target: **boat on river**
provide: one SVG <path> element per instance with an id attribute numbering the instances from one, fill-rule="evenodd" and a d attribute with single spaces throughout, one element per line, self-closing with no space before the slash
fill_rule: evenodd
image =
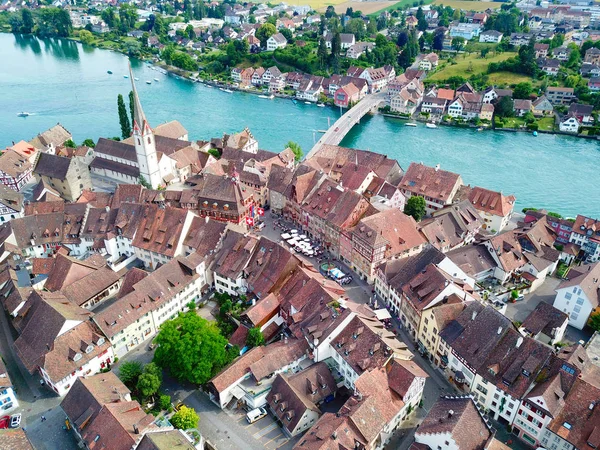
<path id="1" fill-rule="evenodd" d="M 536 137 L 538 136 L 538 132 L 537 131 L 533 131 L 533 136 Z"/>
<path id="2" fill-rule="evenodd" d="M 139 78 L 137 77 L 134 78 L 135 81 L 139 81 Z"/>
<path id="3" fill-rule="evenodd" d="M 426 123 L 426 127 L 429 128 L 433 129 L 437 128 L 437 125 L 433 123 Z"/>
<path id="4" fill-rule="evenodd" d="M 413 122 L 407 122 L 409 123 L 405 123 L 405 126 L 413 127 L 417 127 L 417 124 Z"/>
<path id="5" fill-rule="evenodd" d="M 267 99 L 271 98 L 270 97 L 266 95 L 262 95 L 262 94 L 258 96 L 258 98 Z"/>
<path id="6" fill-rule="evenodd" d="M 156 82 L 159 82 L 159 79 L 158 78 L 154 78 L 155 83 Z"/>
<path id="7" fill-rule="evenodd" d="M 147 80 L 146 83 L 147 84 L 149 85 L 153 82 L 151 80 Z"/>
<path id="8" fill-rule="evenodd" d="M 110 70 L 107 70 L 107 73 L 112 75 L 114 73 Z"/>
<path id="9" fill-rule="evenodd" d="M 317 103 L 317 106 L 320 107 L 325 107 L 325 104 L 323 103 Z"/>
<path id="10" fill-rule="evenodd" d="M 228 93 L 233 93 L 233 91 L 229 89 L 223 88 L 218 88 L 222 91 Z"/>
<path id="11" fill-rule="evenodd" d="M 127 75 L 123 75 L 123 78 L 127 79 L 130 77 Z"/>
<path id="12" fill-rule="evenodd" d="M 31 115 L 31 113 L 25 112 L 24 111 L 22 112 L 17 113 L 17 116 L 20 117 L 27 117 Z"/>
<path id="13" fill-rule="evenodd" d="M 308 101 L 303 102 L 308 105 L 311 105 L 312 103 Z"/>

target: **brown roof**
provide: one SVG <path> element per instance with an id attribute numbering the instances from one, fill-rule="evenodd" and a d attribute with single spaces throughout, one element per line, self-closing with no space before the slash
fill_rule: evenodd
<path id="1" fill-rule="evenodd" d="M 565 402 L 565 406 L 557 417 L 548 425 L 548 429 L 570 443 L 576 448 L 583 449 L 589 447 L 597 448 L 600 444 L 600 389 L 592 385 L 581 379 L 577 379 L 574 384 Z"/>
<path id="2" fill-rule="evenodd" d="M 450 433 L 456 443 L 459 450 L 483 450 L 486 444 L 493 434 L 471 397 L 442 397 L 434 404 L 416 432 L 415 433 L 415 438 L 418 443 L 421 436 L 425 437 L 432 434 Z M 469 433 L 464 431 L 469 429 Z"/>
<path id="3" fill-rule="evenodd" d="M 110 208 L 119 208 L 122 203 L 139 203 L 142 198 L 142 194 L 144 190 L 143 186 L 135 184 L 136 185 L 128 184 L 119 184 L 116 189 L 112 197 Z"/>
<path id="4" fill-rule="evenodd" d="M 184 241 L 184 245 L 192 248 L 200 255 L 204 257 L 216 249 L 225 232 L 227 224 L 206 218 L 193 217 L 190 227 Z"/>
<path id="5" fill-rule="evenodd" d="M 63 145 L 66 141 L 72 138 L 71 133 L 67 130 L 59 123 L 58 124 L 38 135 L 30 141 L 30 144 L 36 148 L 40 149 L 47 146 L 51 144 L 55 146 Z"/>
<path id="6" fill-rule="evenodd" d="M 319 362 L 296 374 L 289 376 L 278 374 L 273 382 L 271 390 L 267 396 L 267 402 L 274 413 L 290 432 L 294 430 L 307 409 L 320 413 L 317 405 L 328 396 L 336 391 L 336 383 L 327 365 L 323 362 Z"/>
<path id="7" fill-rule="evenodd" d="M 2 429 L 0 432 L 0 447 L 4 450 L 34 450 L 33 446 L 25 433 L 24 429 Z"/>
<path id="8" fill-rule="evenodd" d="M 503 195 L 501 192 L 497 192 L 478 187 L 473 187 L 469 194 L 468 199 L 477 210 L 487 212 L 498 216 L 505 217 L 510 214 L 513 209 L 516 199 L 513 195 L 507 196 Z"/>
<path id="9" fill-rule="evenodd" d="M 379 248 L 386 245 L 386 253 L 389 257 L 393 257 L 408 251 L 421 245 L 425 244 L 425 240 L 417 229 L 417 225 L 414 219 L 395 208 L 391 208 L 362 219 L 352 231 L 353 239 L 355 238 L 373 248 Z"/>
<path id="10" fill-rule="evenodd" d="M 243 319 L 247 318 L 248 321 L 254 326 L 260 326 L 267 322 L 271 318 L 278 313 L 280 305 L 280 300 L 275 294 L 270 294 L 260 300 L 243 314 Z"/>
<path id="11" fill-rule="evenodd" d="M 567 314 L 555 308 L 551 305 L 541 301 L 523 322 L 521 326 L 534 337 L 539 333 L 542 333 L 549 337 L 553 337 L 553 330 L 562 326 L 562 325 L 569 320 Z"/>
<path id="12" fill-rule="evenodd" d="M 438 298 L 449 284 L 453 284 L 455 288 L 461 290 L 460 297 L 456 300 L 460 301 L 468 299 L 472 299 L 472 289 L 467 285 L 451 276 L 433 264 L 430 264 L 420 273 L 403 286 L 402 290 L 405 298 L 412 303 L 412 307 L 418 311 L 421 311 L 431 306 L 433 301 Z M 438 301 L 443 301 L 443 299 L 438 299 Z"/>
<path id="13" fill-rule="evenodd" d="M 455 94 L 454 90 L 441 88 L 442 89 L 438 89 L 437 94 L 437 98 L 441 98 L 450 101 L 454 100 Z"/>
<path id="14" fill-rule="evenodd" d="M 115 141 L 111 139 L 99 138 L 99 139 L 94 149 L 94 154 L 103 154 L 137 163 L 137 158 L 133 142 L 129 143 Z M 97 157 L 96 159 L 106 160 L 104 158 Z"/>
<path id="15" fill-rule="evenodd" d="M 132 243 L 134 247 L 172 257 L 175 255 L 179 243 L 182 238 L 184 223 L 190 213 L 186 210 L 177 208 L 169 207 L 161 208 L 157 205 L 152 204 L 143 206 L 143 215 L 140 221 Z"/>
<path id="16" fill-rule="evenodd" d="M 61 211 L 57 213 L 44 214 L 28 216 L 11 220 L 9 223 L 13 231 L 16 241 L 16 245 L 22 249 L 36 245 L 63 242 L 63 219 L 64 215 Z"/>
<path id="17" fill-rule="evenodd" d="M 33 291 L 29 283 L 23 285 L 20 283 L 16 273 L 11 267 L 7 265 L 2 270 L 0 273 L 0 283 L 2 286 L 0 300 L 6 311 L 11 315 L 26 302 Z"/>
<path id="18" fill-rule="evenodd" d="M 176 257 L 160 267 L 133 285 L 133 292 L 123 296 L 95 315 L 93 319 L 107 337 L 111 338 L 146 314 L 157 309 L 182 291 L 194 280 L 200 276 L 190 268 L 187 258 Z"/>
<path id="19" fill-rule="evenodd" d="M 408 191 L 415 195 L 427 196 L 437 200 L 447 202 L 451 200 L 452 191 L 462 183 L 460 175 L 450 172 L 431 167 L 418 163 L 411 163 L 403 177 L 398 187 Z"/>
<path id="20" fill-rule="evenodd" d="M 222 247 L 215 256 L 213 271 L 220 275 L 234 280 L 242 276 L 244 270 L 253 254 L 254 249 L 259 240 L 249 235 L 245 236 L 238 233 L 229 231 L 224 239 Z"/>
<path id="21" fill-rule="evenodd" d="M 31 170 L 32 166 L 27 157 L 21 155 L 13 150 L 6 150 L 0 157 L 0 171 L 4 172 L 9 176 L 13 178 L 17 178 L 26 172 Z"/>
<path id="22" fill-rule="evenodd" d="M 114 285 L 119 281 L 120 277 L 118 274 L 108 267 L 103 267 L 98 270 L 70 284 L 62 289 L 65 296 L 80 306 L 84 304 L 92 298 L 100 294 Z"/>
<path id="23" fill-rule="evenodd" d="M 86 260 L 81 260 L 60 254 L 55 256 L 55 262 L 51 270 L 48 274 L 48 278 L 44 286 L 45 289 L 52 292 L 60 290 L 80 280 L 106 266 L 106 263 L 102 257 L 89 258 Z"/>
<path id="24" fill-rule="evenodd" d="M 294 447 L 294 450 L 348 450 L 356 448 L 357 443 L 362 449 L 366 444 L 365 439 L 347 415 L 329 413 L 325 413 L 302 437 Z"/>
<path id="25" fill-rule="evenodd" d="M 179 139 L 179 138 L 188 134 L 188 131 L 184 128 L 182 124 L 176 120 L 175 120 L 158 125 L 154 129 L 154 133 L 157 135 L 166 137 L 174 139 Z"/>

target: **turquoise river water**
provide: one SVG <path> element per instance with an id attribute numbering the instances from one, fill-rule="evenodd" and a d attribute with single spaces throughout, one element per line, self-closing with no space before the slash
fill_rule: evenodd
<path id="1" fill-rule="evenodd" d="M 527 133 L 483 132 L 445 127 L 434 129 L 405 127 L 402 121 L 377 115 L 363 119 L 343 141 L 342 145 L 380 152 L 398 160 L 405 169 L 413 161 L 431 165 L 440 164 L 442 168 L 460 173 L 466 183 L 516 194 L 518 207 L 531 206 L 553 210 L 569 217 L 578 213 L 600 217 L 600 147 L 597 141 L 550 135 L 534 137 Z M 118 136 L 120 132 L 115 98 L 120 93 L 126 96 L 130 89 L 130 81 L 122 76 L 127 73 L 127 58 L 119 53 L 91 48 L 66 40 L 49 40 L 0 34 L 0 149 L 20 139 L 27 140 L 58 122 L 71 131 L 77 143 L 89 138 Z M 207 139 L 249 127 L 262 148 L 275 151 L 282 149 L 289 140 L 297 141 L 305 150 L 310 149 L 316 136 L 340 115 L 337 109 L 315 107 L 282 99 L 266 100 L 247 93 L 228 93 L 160 73 L 143 63 L 134 61 L 133 66 L 142 103 L 151 126 L 177 118 L 188 130 L 191 139 Z M 28 118 L 16 117 L 21 110 L 33 113 Z"/>

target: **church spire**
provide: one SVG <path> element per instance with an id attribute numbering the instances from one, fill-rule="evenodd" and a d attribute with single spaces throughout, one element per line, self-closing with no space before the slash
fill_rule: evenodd
<path id="1" fill-rule="evenodd" d="M 133 125 L 134 131 L 137 127 L 141 134 L 145 134 L 146 130 L 146 126 L 149 130 L 150 127 L 148 123 L 141 105 L 135 84 L 131 64 L 129 61 L 129 76 L 131 81 L 134 103 L 134 121 Z"/>

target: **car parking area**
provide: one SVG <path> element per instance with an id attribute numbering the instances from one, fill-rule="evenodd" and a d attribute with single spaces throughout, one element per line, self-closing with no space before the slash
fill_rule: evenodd
<path id="1" fill-rule="evenodd" d="M 245 428 L 246 431 L 250 434 L 267 449 L 274 450 L 278 449 L 286 444 L 290 440 L 283 432 L 272 416 L 268 415 L 252 424 L 247 423 L 246 414 L 240 414 L 240 416 L 237 420 L 239 425 Z"/>

